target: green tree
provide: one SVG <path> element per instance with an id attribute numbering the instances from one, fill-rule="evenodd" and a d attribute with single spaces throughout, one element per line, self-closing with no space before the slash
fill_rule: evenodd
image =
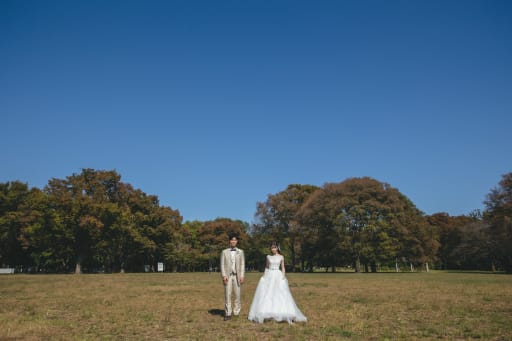
<path id="1" fill-rule="evenodd" d="M 323 251 L 317 255 L 317 262 L 321 265 L 330 267 L 334 272 L 337 265 L 342 265 L 346 262 L 352 263 L 356 272 L 361 271 L 361 264 L 365 266 L 365 270 L 377 271 L 377 265 L 394 261 L 398 257 L 412 259 L 420 259 L 423 255 L 421 235 L 425 228 L 423 215 L 407 198 L 396 189 L 387 184 L 368 177 L 348 179 L 340 183 L 331 183 L 324 185 L 322 189 L 314 193 L 304 205 L 300 213 L 302 224 L 313 228 L 317 232 L 312 234 L 316 243 L 316 248 Z"/>
<path id="2" fill-rule="evenodd" d="M 82 272 L 82 268 L 124 272 L 126 270 L 140 271 L 146 263 L 154 268 L 157 261 L 163 261 L 169 252 L 168 245 L 183 239 L 180 228 L 182 219 L 178 211 L 160 205 L 157 197 L 146 193 L 120 181 L 121 177 L 117 172 L 82 169 L 81 173 L 69 176 L 64 179 L 51 179 L 42 191 L 38 189 L 28 190 L 28 185 L 17 182 L 0 184 L 0 263 L 7 265 L 11 264 L 26 268 L 35 266 L 37 271 L 68 272 L 73 262 L 76 274 Z M 192 236 L 187 242 L 193 241 L 196 236 Z M 198 259 L 187 254 L 189 258 Z"/>
<path id="3" fill-rule="evenodd" d="M 133 223 L 129 209 L 122 202 L 120 175 L 114 171 L 101 171 L 90 169 L 82 169 L 81 174 L 74 174 L 63 180 L 59 179 L 51 179 L 45 189 L 55 210 L 59 211 L 64 225 L 69 229 L 76 261 L 75 273 L 82 273 L 82 263 L 90 268 L 103 267 L 107 266 L 112 270 L 124 271 L 129 257 L 139 253 L 145 241 L 137 230 Z"/>
<path id="4" fill-rule="evenodd" d="M 484 202 L 486 207 L 484 214 L 484 220 L 489 223 L 489 228 L 491 247 L 493 251 L 493 255 L 496 260 L 496 264 L 510 274 L 512 271 L 512 185 L 512 173 L 508 173 L 503 175 L 499 185 L 491 190 Z"/>
<path id="5" fill-rule="evenodd" d="M 100 240 L 101 230 L 104 225 L 97 215 L 98 207 L 105 199 L 102 195 L 107 193 L 101 190 L 98 181 L 94 181 L 96 171 L 88 169 L 84 169 L 81 174 L 75 174 L 68 176 L 65 180 L 52 178 L 44 189 L 49 197 L 52 207 L 58 211 L 63 220 L 63 224 L 69 229 L 71 234 L 75 260 L 75 273 L 82 273 L 82 262 L 92 260 L 95 253 L 95 248 L 98 244 Z M 117 176 L 114 171 L 112 176 Z"/>
<path id="6" fill-rule="evenodd" d="M 157 196 L 152 195 L 148 195 L 140 190 L 133 188 L 130 184 L 121 183 L 119 186 L 119 196 L 118 205 L 123 208 L 124 213 L 123 218 L 124 224 L 117 228 L 122 228 L 126 231 L 120 235 L 130 235 L 131 246 L 128 244 L 126 261 L 130 260 L 139 266 L 139 270 L 144 265 L 149 265 L 152 270 L 156 269 L 157 263 L 165 260 L 167 252 L 167 246 L 173 239 L 181 226 L 182 218 L 179 211 L 160 205 Z"/>
<path id="7" fill-rule="evenodd" d="M 426 217 L 427 223 L 430 229 L 439 243 L 436 258 L 436 267 L 440 269 L 462 269 L 462 262 L 458 255 L 453 252 L 458 249 L 464 238 L 465 231 L 465 227 L 476 220 L 468 216 L 451 216 L 444 212 L 440 212 Z"/>
<path id="8" fill-rule="evenodd" d="M 72 237 L 70 231 L 63 223 L 61 212 L 52 207 L 48 197 L 43 192 L 38 189 L 33 189 L 25 202 L 24 219 L 24 223 L 22 228 L 23 242 L 23 246 L 30 254 L 35 266 L 35 271 L 58 273 L 65 273 L 72 271 L 74 256 L 73 258 Z"/>
<path id="9" fill-rule="evenodd" d="M 165 260 L 165 247 L 183 230 L 187 231 L 188 229 L 182 227 L 182 217 L 179 211 L 165 206 L 155 206 L 150 212 L 148 221 L 142 234 L 150 240 L 153 247 L 146 247 L 146 258 L 151 264 L 155 265 L 155 262 L 160 262 Z"/>
<path id="10" fill-rule="evenodd" d="M 15 180 L 14 182 L 0 183 L 0 265 L 5 266 L 17 267 L 24 266 L 31 266 L 31 261 L 29 255 L 25 250 L 22 233 L 25 217 L 24 207 L 30 192 L 27 184 Z"/>
<path id="11" fill-rule="evenodd" d="M 456 260 L 458 269 L 467 270 L 493 270 L 493 266 L 491 254 L 492 254 L 489 231 L 488 225 L 480 219 L 470 218 L 473 220 L 460 228 L 462 232 L 460 242 L 453 250 L 451 254 L 452 258 Z"/>

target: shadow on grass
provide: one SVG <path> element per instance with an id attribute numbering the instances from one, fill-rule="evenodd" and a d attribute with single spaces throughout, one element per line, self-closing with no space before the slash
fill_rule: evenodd
<path id="1" fill-rule="evenodd" d="M 208 310 L 208 313 L 212 315 L 219 316 L 224 316 L 224 310 L 222 309 L 212 309 Z"/>

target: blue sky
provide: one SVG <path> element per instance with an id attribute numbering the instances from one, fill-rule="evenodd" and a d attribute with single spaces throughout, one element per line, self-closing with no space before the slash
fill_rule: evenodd
<path id="1" fill-rule="evenodd" d="M 179 210 L 186 220 L 209 220 L 222 216 L 252 222 L 257 203 L 295 183 L 318 185 L 367 175 L 397 188 L 426 214 L 441 212 L 457 215 L 483 208 L 483 200 L 504 174 L 512 171 L 512 1 L 392 1 L 253 1 L 25 1 L 5 0 L 0 2 L 0 114 L 2 125 L 0 137 L 0 182 L 19 180 L 42 189 L 51 178 L 64 178 L 85 168 L 117 170 L 123 181 L 159 198 L 161 204 Z"/>

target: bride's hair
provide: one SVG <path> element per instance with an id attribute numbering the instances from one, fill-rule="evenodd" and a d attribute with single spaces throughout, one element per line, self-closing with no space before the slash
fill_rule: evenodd
<path id="1" fill-rule="evenodd" d="M 279 254 L 281 254 L 281 250 L 279 245 L 276 241 L 272 241 L 270 248 L 271 250 L 274 247 L 276 247 Z"/>

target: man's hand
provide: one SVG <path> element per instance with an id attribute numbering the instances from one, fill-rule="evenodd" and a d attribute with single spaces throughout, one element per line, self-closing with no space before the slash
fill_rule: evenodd
<path id="1" fill-rule="evenodd" d="M 244 277 L 240 277 L 240 284 L 243 284 L 244 282 Z"/>
<path id="2" fill-rule="evenodd" d="M 224 275 L 223 280 L 224 285 L 227 285 L 228 281 L 228 277 L 226 275 L 225 277 Z"/>

